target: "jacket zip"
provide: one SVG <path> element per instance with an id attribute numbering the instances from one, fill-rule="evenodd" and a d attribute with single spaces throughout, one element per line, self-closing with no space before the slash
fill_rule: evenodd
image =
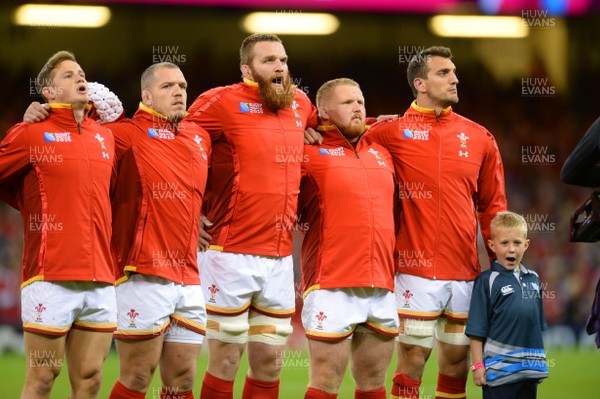
<path id="1" fill-rule="evenodd" d="M 90 218 L 90 250 L 92 266 L 91 268 L 92 272 L 92 277 L 93 281 L 96 281 L 95 272 L 95 250 L 94 245 L 95 243 L 93 231 L 93 199 L 93 195 L 90 184 L 89 200 Z M 77 124 L 78 130 L 84 151 L 86 161 L 88 166 L 89 182 L 93 181 L 90 159 L 88 150 L 85 141 L 85 137 L 82 132 L 81 128 L 81 124 L 78 122 Z"/>

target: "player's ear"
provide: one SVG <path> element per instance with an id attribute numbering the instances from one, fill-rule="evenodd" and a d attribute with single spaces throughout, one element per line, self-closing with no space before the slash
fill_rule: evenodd
<path id="1" fill-rule="evenodd" d="M 50 101 L 54 100 L 56 97 L 56 91 L 53 87 L 49 86 L 44 86 L 42 89 L 41 93 L 43 97 Z"/>
<path id="2" fill-rule="evenodd" d="M 425 84 L 425 79 L 417 77 L 413 80 L 413 84 L 417 92 L 422 92 L 426 91 Z"/>
<path id="3" fill-rule="evenodd" d="M 319 108 L 318 109 L 318 115 L 321 120 L 325 120 L 329 119 L 329 117 L 326 109 L 322 107 L 321 107 Z"/>
<path id="4" fill-rule="evenodd" d="M 153 99 L 152 95 L 150 91 L 144 89 L 141 94 L 142 102 L 146 105 L 151 107 L 152 105 L 152 99 Z"/>
<path id="5" fill-rule="evenodd" d="M 250 66 L 246 64 L 242 64 L 244 65 L 241 65 L 240 69 L 244 78 L 254 81 Z"/>

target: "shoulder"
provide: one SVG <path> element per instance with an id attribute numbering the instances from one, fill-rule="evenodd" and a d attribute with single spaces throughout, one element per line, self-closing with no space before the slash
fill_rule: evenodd
<path id="1" fill-rule="evenodd" d="M 89 122 L 86 126 L 86 128 L 97 132 L 110 134 L 112 137 L 112 131 L 107 124 L 101 124 L 96 122 L 92 120 L 89 120 Z"/>
<path id="2" fill-rule="evenodd" d="M 132 129 L 142 129 L 135 123 L 134 119 L 128 119 L 124 119 L 114 122 L 102 124 L 105 127 L 111 130 L 115 134 L 124 134 L 128 132 Z"/>
<path id="3" fill-rule="evenodd" d="M 200 94 L 193 102 L 189 109 L 189 116 L 193 116 L 194 113 L 199 112 L 203 112 L 216 105 L 231 98 L 236 98 L 243 90 L 243 84 L 236 84 L 225 86 L 221 86 L 210 89 Z"/>
<path id="4" fill-rule="evenodd" d="M 489 269 L 482 272 L 476 277 L 475 282 L 480 281 L 489 281 L 490 277 L 491 277 L 492 273 L 498 273 L 496 272 L 495 272 L 490 269 Z"/>
<path id="5" fill-rule="evenodd" d="M 398 126 L 399 126 L 400 122 L 401 122 L 402 118 L 401 116 L 396 116 L 394 117 L 377 121 L 370 126 L 369 131 L 376 129 L 394 128 Z"/>
<path id="6" fill-rule="evenodd" d="M 210 136 L 206 129 L 205 129 L 198 124 L 192 121 L 184 120 L 179 123 L 179 127 L 180 131 L 184 132 L 188 135 L 194 136 L 199 135 L 205 137 L 210 142 Z"/>
<path id="7" fill-rule="evenodd" d="M 312 104 L 311 100 L 309 98 L 306 93 L 302 90 L 296 87 L 294 88 L 295 94 L 295 100 L 298 101 L 306 102 Z"/>
<path id="8" fill-rule="evenodd" d="M 400 128 L 401 117 L 395 117 L 391 118 L 378 121 L 371 125 L 365 134 L 369 137 L 370 136 L 384 133 L 395 132 L 399 130 Z"/>
<path id="9" fill-rule="evenodd" d="M 207 101 L 211 99 L 219 99 L 242 92 L 244 87 L 241 83 L 234 84 L 225 86 L 221 86 L 210 89 L 202 93 L 198 96 L 196 101 L 201 100 Z"/>
<path id="10" fill-rule="evenodd" d="M 527 270 L 532 276 L 533 277 L 539 280 L 540 279 L 539 274 L 530 268 L 528 267 L 526 267 Z"/>
<path id="11" fill-rule="evenodd" d="M 482 125 L 457 113 L 453 112 L 454 117 L 455 119 L 454 123 L 460 124 L 461 125 L 483 135 L 488 135 L 492 136 L 490 132 Z"/>
<path id="12" fill-rule="evenodd" d="M 29 139 L 35 132 L 43 130 L 43 126 L 39 123 L 31 123 L 21 122 L 11 127 L 8 131 L 5 137 L 1 140 L 4 145 L 10 142 L 18 142 Z"/>

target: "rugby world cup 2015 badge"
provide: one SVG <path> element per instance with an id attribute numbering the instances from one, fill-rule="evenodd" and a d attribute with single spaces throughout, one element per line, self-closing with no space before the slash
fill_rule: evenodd
<path id="1" fill-rule="evenodd" d="M 263 104 L 259 103 L 240 102 L 239 105 L 240 112 L 245 113 L 263 114 Z"/>

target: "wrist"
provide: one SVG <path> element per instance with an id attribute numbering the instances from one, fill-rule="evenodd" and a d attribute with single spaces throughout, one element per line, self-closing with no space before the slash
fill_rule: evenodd
<path id="1" fill-rule="evenodd" d="M 470 368 L 471 371 L 475 371 L 481 368 L 484 368 L 485 366 L 484 362 L 482 361 L 478 362 L 476 362 L 471 365 Z"/>

